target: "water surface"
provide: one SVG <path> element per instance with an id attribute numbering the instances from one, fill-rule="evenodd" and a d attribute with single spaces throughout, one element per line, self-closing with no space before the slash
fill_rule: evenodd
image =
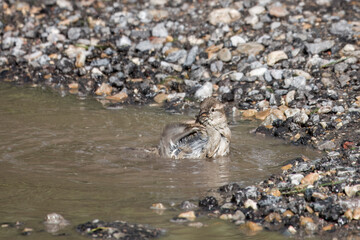
<path id="1" fill-rule="evenodd" d="M 230 158 L 212 161 L 200 160 L 179 160 L 163 159 L 141 150 L 156 146 L 163 127 L 168 123 L 192 119 L 193 116 L 167 114 L 162 108 L 130 106 L 114 110 L 105 109 L 98 101 L 91 99 L 80 100 L 73 96 L 62 97 L 57 93 L 37 88 L 22 88 L 0 83 L 0 222 L 11 222 L 20 221 L 35 229 L 35 233 L 25 238 L 30 239 L 51 239 L 51 234 L 44 231 L 42 220 L 47 213 L 56 212 L 63 215 L 72 225 L 59 232 L 68 234 L 66 239 L 87 239 L 74 232 L 75 225 L 94 219 L 101 219 L 107 221 L 121 220 L 137 223 L 149 224 L 167 229 L 167 234 L 161 239 L 284 239 L 277 233 L 261 233 L 255 236 L 244 236 L 236 226 L 225 221 L 204 218 L 196 219 L 208 225 L 208 227 L 196 229 L 168 221 L 179 213 L 178 209 L 169 207 L 172 204 L 179 205 L 184 199 L 197 201 L 219 186 L 232 182 L 236 182 L 243 186 L 255 183 L 279 171 L 280 166 L 287 160 L 304 155 L 312 159 L 319 154 L 305 148 L 287 145 L 279 140 L 252 135 L 248 132 L 258 124 L 254 122 L 231 119 L 232 140 Z M 0 238 L 9 239 L 23 239 L 15 229 L 0 229 Z M 151 204 L 161 202 L 170 209 L 160 214 L 150 209 Z"/>

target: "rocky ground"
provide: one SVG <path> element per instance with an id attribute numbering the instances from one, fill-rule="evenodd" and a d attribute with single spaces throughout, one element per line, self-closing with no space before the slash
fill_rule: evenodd
<path id="1" fill-rule="evenodd" d="M 95 96 L 106 106 L 115 106 L 123 104 L 161 104 L 172 110 L 183 111 L 205 97 L 215 96 L 225 103 L 230 114 L 241 114 L 245 118 L 255 118 L 263 121 L 256 132 L 282 138 L 295 144 L 310 145 L 325 152 L 324 158 L 314 161 L 298 159 L 284 166 L 283 173 L 275 176 L 254 186 L 241 188 L 235 184 L 225 186 L 219 190 L 223 197 L 218 199 L 207 199 L 199 205 L 207 207 L 207 214 L 229 219 L 245 228 L 266 229 L 282 231 L 286 234 L 319 234 L 330 232 L 346 235 L 359 233 L 360 147 L 360 5 L 359 1 L 319 0 L 287 1 L 251 0 L 187 1 L 183 0 L 115 1 L 82 0 L 78 1 L 61 0 L 25 1 L 6 0 L 0 2 L 0 81 L 51 87 L 63 94 L 75 94 L 80 97 Z"/>

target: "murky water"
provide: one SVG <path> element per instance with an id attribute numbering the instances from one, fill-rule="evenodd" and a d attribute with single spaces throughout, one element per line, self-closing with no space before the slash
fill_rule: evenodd
<path id="1" fill-rule="evenodd" d="M 132 106 L 114 110 L 106 110 L 94 99 L 80 100 L 73 96 L 60 97 L 59 94 L 40 89 L 15 87 L 1 83 L 0 88 L 0 222 L 10 222 L 21 221 L 36 231 L 26 239 L 51 239 L 51 234 L 44 231 L 43 218 L 47 213 L 56 212 L 62 214 L 72 225 L 59 232 L 67 234 L 66 239 L 86 239 L 73 231 L 76 225 L 96 218 L 107 221 L 120 220 L 166 228 L 169 232 L 161 239 L 282 239 L 283 237 L 275 233 L 261 233 L 255 236 L 244 236 L 236 226 L 225 221 L 203 218 L 197 219 L 209 226 L 198 229 L 168 222 L 181 211 L 172 209 L 159 213 L 150 209 L 152 203 L 162 202 L 167 207 L 172 203 L 178 204 L 184 200 L 192 199 L 196 201 L 206 195 L 209 190 L 230 182 L 237 182 L 243 185 L 252 184 L 278 171 L 281 164 L 285 161 L 302 155 L 312 158 L 318 154 L 304 148 L 290 146 L 276 140 L 252 135 L 248 133 L 257 124 L 234 119 L 231 127 L 233 135 L 230 158 L 219 161 L 162 159 L 144 152 L 141 148 L 155 147 L 158 142 L 161 132 L 166 123 L 191 119 L 193 116 L 171 115 L 158 108 Z M 0 238 L 9 239 L 24 239 L 16 229 L 0 228 Z"/>

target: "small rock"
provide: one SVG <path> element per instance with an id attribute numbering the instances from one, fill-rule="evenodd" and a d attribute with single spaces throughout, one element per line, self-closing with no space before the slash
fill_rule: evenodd
<path id="1" fill-rule="evenodd" d="M 222 216 L 221 214 L 219 218 L 222 220 L 232 220 L 233 218 L 232 214 L 222 214 Z"/>
<path id="2" fill-rule="evenodd" d="M 270 109 L 269 109 L 255 113 L 255 118 L 260 120 L 263 121 L 270 115 Z"/>
<path id="3" fill-rule="evenodd" d="M 303 226 L 304 226 L 309 223 L 314 223 L 313 219 L 309 217 L 301 217 L 300 220 L 300 225 Z"/>
<path id="4" fill-rule="evenodd" d="M 232 57 L 232 55 L 229 49 L 228 48 L 225 48 L 221 49 L 218 53 L 218 57 L 221 61 L 226 62 L 227 62 L 231 61 Z"/>
<path id="5" fill-rule="evenodd" d="M 155 203 L 149 208 L 153 209 L 160 210 L 166 210 L 167 208 L 161 203 Z"/>
<path id="6" fill-rule="evenodd" d="M 287 16 L 289 13 L 286 8 L 287 7 L 281 6 L 273 5 L 269 7 L 269 14 L 276 17 L 280 17 L 279 18 Z"/>
<path id="7" fill-rule="evenodd" d="M 179 214 L 178 217 L 181 218 L 185 218 L 191 221 L 194 221 L 196 218 L 195 212 L 193 211 L 187 211 L 189 212 L 184 212 Z"/>
<path id="8" fill-rule="evenodd" d="M 315 181 L 317 181 L 319 178 L 320 177 L 318 173 L 310 173 L 304 177 L 301 181 L 301 184 L 309 185 L 313 185 Z"/>
<path id="9" fill-rule="evenodd" d="M 353 219 L 356 220 L 360 220 L 360 207 L 358 207 L 354 209 L 353 214 Z"/>
<path id="10" fill-rule="evenodd" d="M 331 150 L 335 149 L 336 146 L 334 142 L 330 141 L 326 141 L 324 142 L 319 144 L 317 147 L 319 150 Z"/>
<path id="11" fill-rule="evenodd" d="M 229 75 L 230 79 L 230 80 L 235 81 L 239 81 L 243 78 L 244 74 L 240 72 L 234 72 Z"/>
<path id="12" fill-rule="evenodd" d="M 207 82 L 195 92 L 195 98 L 201 101 L 206 98 L 209 97 L 211 97 L 213 92 L 213 86 L 211 82 Z"/>
<path id="13" fill-rule="evenodd" d="M 196 56 L 198 52 L 199 47 L 197 46 L 195 46 L 191 48 L 186 58 L 184 65 L 186 67 L 190 67 L 194 62 L 196 58 Z"/>
<path id="14" fill-rule="evenodd" d="M 293 175 L 289 175 L 289 176 L 291 183 L 291 184 L 295 185 L 299 185 L 302 180 L 304 177 L 302 174 L 291 174 Z"/>
<path id="15" fill-rule="evenodd" d="M 164 93 L 160 93 L 158 94 L 154 97 L 154 101 L 159 104 L 161 104 L 167 100 L 168 95 Z"/>
<path id="16" fill-rule="evenodd" d="M 235 35 L 236 36 L 232 36 L 230 39 L 231 43 L 233 47 L 237 47 L 239 44 L 247 43 L 246 42 L 241 36 Z"/>
<path id="17" fill-rule="evenodd" d="M 277 222 L 281 222 L 282 219 L 279 213 L 278 213 L 275 212 L 271 213 L 264 218 L 265 221 L 271 223 L 275 221 Z"/>
<path id="18" fill-rule="evenodd" d="M 249 110 L 244 110 L 242 113 L 242 117 L 247 118 L 249 118 L 254 117 L 257 112 L 257 110 L 255 109 L 247 109 Z"/>
<path id="19" fill-rule="evenodd" d="M 327 50 L 331 48 L 335 45 L 335 41 L 333 40 L 327 40 L 325 41 L 324 41 L 316 43 L 305 43 L 305 46 L 308 52 L 310 52 L 312 54 L 319 54 L 319 53 Z"/>
<path id="20" fill-rule="evenodd" d="M 254 42 L 250 42 L 248 43 L 238 44 L 237 50 L 236 51 L 241 54 L 252 55 L 256 56 L 257 55 L 261 52 L 264 51 L 265 47 L 262 44 Z"/>
<path id="21" fill-rule="evenodd" d="M 111 95 L 112 89 L 112 88 L 109 84 L 105 83 L 102 83 L 99 88 L 95 91 L 95 94 L 100 96 L 107 95 Z"/>
<path id="22" fill-rule="evenodd" d="M 352 197 L 356 195 L 356 193 L 360 191 L 360 184 L 352 186 L 346 186 L 345 188 L 345 192 L 347 196 Z"/>
<path id="23" fill-rule="evenodd" d="M 152 43 L 148 40 L 144 40 L 146 41 L 142 41 L 137 44 L 136 47 L 137 50 L 142 52 L 152 50 L 154 47 Z"/>
<path id="24" fill-rule="evenodd" d="M 209 15 L 208 17 L 208 21 L 213 25 L 218 25 L 216 24 L 220 23 L 228 24 L 239 19 L 241 15 L 240 15 L 239 11 L 236 10 L 231 8 L 220 8 L 222 9 L 217 9 L 212 11 Z"/>
<path id="25" fill-rule="evenodd" d="M 131 45 L 132 43 L 130 39 L 126 36 L 122 36 L 120 39 L 116 40 L 116 47 L 119 49 L 126 47 L 132 46 Z"/>
<path id="26" fill-rule="evenodd" d="M 260 5 L 256 5 L 256 6 L 250 8 L 248 11 L 250 15 L 257 15 L 261 14 L 265 12 L 265 8 L 264 7 Z"/>
<path id="27" fill-rule="evenodd" d="M 122 92 L 115 94 L 111 96 L 107 96 L 106 99 L 109 100 L 116 102 L 123 102 L 128 98 L 128 94 L 126 92 L 122 91 Z"/>
<path id="28" fill-rule="evenodd" d="M 257 203 L 251 199 L 247 199 L 244 204 L 244 207 L 247 208 L 251 208 L 256 211 L 258 209 L 257 207 Z"/>
<path id="29" fill-rule="evenodd" d="M 345 20 L 340 20 L 339 22 L 333 23 L 332 24 L 330 30 L 331 33 L 337 35 L 348 35 L 352 32 L 352 28 L 351 24 L 350 24 Z"/>
<path id="30" fill-rule="evenodd" d="M 263 227 L 251 221 L 249 221 L 245 223 L 245 227 L 252 232 L 256 232 L 264 230 L 263 229 Z"/>
<path id="31" fill-rule="evenodd" d="M 263 76 L 267 70 L 268 69 L 264 67 L 262 68 L 258 68 L 253 70 L 249 72 L 249 76 L 258 76 L 256 77 L 260 76 Z"/>
<path id="32" fill-rule="evenodd" d="M 204 226 L 204 224 L 200 222 L 192 222 L 194 223 L 189 223 L 188 226 L 191 227 L 200 228 Z"/>
<path id="33" fill-rule="evenodd" d="M 163 23 L 158 23 L 152 30 L 152 36 L 159 37 L 165 37 L 165 39 L 168 35 L 168 32 L 166 28 L 165 29 L 165 24 Z"/>
<path id="34" fill-rule="evenodd" d="M 274 64 L 282 60 L 288 59 L 288 57 L 284 51 L 278 50 L 280 51 L 274 51 L 268 54 L 267 59 L 267 64 L 270 66 L 276 65 Z"/>
<path id="35" fill-rule="evenodd" d="M 292 211 L 288 210 L 287 210 L 281 215 L 284 217 L 288 217 L 289 218 L 295 215 L 294 214 Z"/>

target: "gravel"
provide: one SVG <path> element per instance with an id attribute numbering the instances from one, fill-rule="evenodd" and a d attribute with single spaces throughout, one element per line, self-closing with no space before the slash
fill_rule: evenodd
<path id="1" fill-rule="evenodd" d="M 217 200 L 237 204 L 230 214 L 244 214 L 237 223 L 249 227 L 281 231 L 286 235 L 304 235 L 335 233 L 339 236 L 348 236 L 359 230 L 358 205 L 343 205 L 357 199 L 357 193 L 349 197 L 344 190 L 359 184 L 359 171 L 348 172 L 345 178 L 338 176 L 341 167 L 359 169 L 360 157 L 360 80 L 359 64 L 360 52 L 360 17 L 359 8 L 354 1 L 306 0 L 290 2 L 286 1 L 182 1 L 152 0 L 141 5 L 133 1 L 120 2 L 112 1 L 87 1 L 47 0 L 42 2 L 32 1 L 4 1 L 0 3 L 2 11 L 0 18 L 0 81 L 51 88 L 62 93 L 101 98 L 104 105 L 141 104 L 153 103 L 160 90 L 165 100 L 158 102 L 173 111 L 182 111 L 184 105 L 196 107 L 197 102 L 209 96 L 213 96 L 224 102 L 229 111 L 236 115 L 261 117 L 261 122 L 255 132 L 281 138 L 296 145 L 305 145 L 324 151 L 324 157 L 316 160 L 293 161 L 307 165 L 298 169 L 294 164 L 283 172 L 254 186 L 251 197 L 246 186 L 233 185 L 233 190 L 222 194 L 228 198 Z M 306 187 L 299 176 L 307 177 L 311 172 L 319 174 L 321 178 Z M 244 208 L 243 204 L 249 198 L 257 203 L 258 212 Z M 216 215 L 223 210 L 214 204 L 209 208 L 206 200 L 202 205 Z M 312 188 L 315 192 L 304 197 L 308 188 Z M 319 193 L 326 195 L 325 199 L 318 199 Z M 277 187 L 281 195 L 276 191 L 268 192 Z"/>

